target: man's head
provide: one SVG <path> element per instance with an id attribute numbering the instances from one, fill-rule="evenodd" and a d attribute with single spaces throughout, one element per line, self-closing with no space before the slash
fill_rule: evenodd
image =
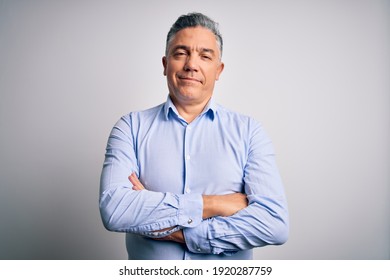
<path id="1" fill-rule="evenodd" d="M 198 13 L 181 16 L 174 24 L 168 34 L 167 39 L 166 54 L 163 58 L 164 74 L 167 78 L 168 87 L 171 98 L 176 105 L 204 105 L 210 98 L 213 92 L 215 82 L 219 77 L 224 67 L 221 61 L 222 49 L 222 38 L 218 30 L 216 23 L 207 17 Z"/>

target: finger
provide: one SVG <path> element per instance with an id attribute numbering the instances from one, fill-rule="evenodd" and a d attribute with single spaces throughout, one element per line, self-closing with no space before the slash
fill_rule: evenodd
<path id="1" fill-rule="evenodd" d="M 136 186 L 140 186 L 138 187 L 142 186 L 142 185 L 135 173 L 133 172 L 129 177 L 130 182 L 134 185 Z"/>
<path id="2" fill-rule="evenodd" d="M 134 172 L 128 177 L 130 181 L 133 185 L 133 189 L 136 190 L 141 190 L 145 189 L 141 182 L 139 180 Z"/>
<path id="3" fill-rule="evenodd" d="M 133 186 L 132 189 L 136 191 L 140 191 L 144 189 L 142 188 L 140 188 L 136 186 Z"/>
<path id="4" fill-rule="evenodd" d="M 132 189 L 135 190 L 140 191 L 138 190 L 142 190 L 144 189 L 142 185 L 143 184 L 137 183 L 134 179 L 133 180 L 131 176 L 128 177 L 130 181 L 133 185 Z"/>

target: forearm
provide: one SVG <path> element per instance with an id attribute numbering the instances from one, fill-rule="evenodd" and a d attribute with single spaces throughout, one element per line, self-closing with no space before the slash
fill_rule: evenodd
<path id="1" fill-rule="evenodd" d="M 130 232 L 141 234 L 170 227 L 180 226 L 183 227 L 191 227 L 195 226 L 201 222 L 202 211 L 197 209 L 202 208 L 202 203 L 201 196 L 191 195 L 176 195 L 168 193 L 162 193 L 146 191 L 138 192 L 125 188 L 116 188 L 102 194 L 100 204 L 100 209 L 103 222 L 106 228 L 111 231 Z"/>
<path id="2" fill-rule="evenodd" d="M 224 195 L 202 195 L 203 203 L 203 219 L 210 218 L 216 216 L 229 216 L 246 207 L 247 203 L 246 195 L 239 193 Z M 158 239 L 164 241 L 172 241 L 180 243 L 185 243 L 185 239 L 184 237 L 183 230 L 178 230 L 169 235 Z M 128 178 L 135 184 L 133 188 L 140 190 L 144 189 L 142 185 L 132 175 Z M 170 230 L 170 227 L 163 230 Z"/>
<path id="3" fill-rule="evenodd" d="M 205 219 L 217 216 L 230 216 L 234 214 L 248 205 L 248 202 L 245 194 L 239 193 L 232 193 L 234 194 L 220 195 L 202 195 L 203 203 L 203 219 Z"/>
<path id="4" fill-rule="evenodd" d="M 288 213 L 284 198 L 266 199 L 259 197 L 250 196 L 249 200 L 251 204 L 247 207 L 234 215 L 227 217 L 216 216 L 214 218 L 203 220 L 201 224 L 195 228 L 183 230 L 187 246 L 194 253 L 218 254 L 223 252 L 228 253 L 236 252 L 240 250 L 245 250 L 268 245 L 275 245 L 282 244 L 287 240 L 289 224 L 288 219 Z"/>
<path id="5" fill-rule="evenodd" d="M 126 164 L 112 162 L 111 157 L 108 157 L 103 168 L 101 179 L 100 204 L 101 217 L 106 228 L 111 231 L 130 232 L 147 236 L 151 232 L 177 226 L 183 227 L 193 227 L 200 223 L 202 219 L 202 198 L 200 194 L 190 194 L 182 195 L 169 193 L 148 191 L 149 190 L 137 191 L 132 189 L 132 185 L 127 179 L 125 173 Z M 126 179 L 124 182 L 122 178 Z"/>

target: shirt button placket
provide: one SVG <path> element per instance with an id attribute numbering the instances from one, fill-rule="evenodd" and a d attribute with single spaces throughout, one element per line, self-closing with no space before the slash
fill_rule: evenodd
<path id="1" fill-rule="evenodd" d="M 184 163 L 185 169 L 184 188 L 184 193 L 190 193 L 191 191 L 188 185 L 189 175 L 189 161 L 191 160 L 190 149 L 191 132 L 192 128 L 190 125 L 187 125 L 185 130 L 184 147 L 185 147 L 184 154 Z"/>

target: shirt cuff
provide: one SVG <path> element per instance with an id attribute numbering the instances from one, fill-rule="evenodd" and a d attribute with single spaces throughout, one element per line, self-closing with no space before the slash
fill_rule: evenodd
<path id="1" fill-rule="evenodd" d="M 187 228 L 183 229 L 183 232 L 186 244 L 189 251 L 193 253 L 208 254 L 214 253 L 212 252 L 212 248 L 208 237 L 208 228 L 209 220 L 203 220 L 197 227 L 193 228 Z"/>
<path id="2" fill-rule="evenodd" d="M 178 202 L 179 200 L 178 219 L 178 225 L 179 225 L 185 228 L 192 228 L 197 226 L 201 223 L 203 214 L 203 203 L 202 194 L 195 194 L 178 195 L 179 197 Z"/>
<path id="3" fill-rule="evenodd" d="M 179 231 L 182 228 L 179 226 L 177 226 L 173 228 L 168 230 L 162 231 L 155 231 L 141 232 L 140 234 L 148 237 L 156 239 L 161 238 L 163 238 L 172 234 L 175 232 Z"/>

